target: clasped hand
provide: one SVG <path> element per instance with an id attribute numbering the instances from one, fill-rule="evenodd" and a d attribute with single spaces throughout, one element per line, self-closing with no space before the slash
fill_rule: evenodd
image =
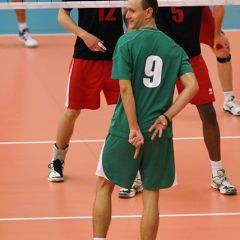
<path id="1" fill-rule="evenodd" d="M 136 148 L 133 159 L 134 158 L 135 159 L 137 158 L 141 147 L 144 143 L 144 138 L 140 130 L 130 130 L 129 139 L 129 143 L 133 145 Z M 165 130 L 167 127 L 167 122 L 164 116 L 159 116 L 154 123 L 149 129 L 149 133 L 150 132 L 154 131 L 152 135 L 151 140 L 154 140 L 158 133 L 158 137 L 161 138 L 163 130 Z"/>

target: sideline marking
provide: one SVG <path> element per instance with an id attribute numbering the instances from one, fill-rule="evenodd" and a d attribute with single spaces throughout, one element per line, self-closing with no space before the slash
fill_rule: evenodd
<path id="1" fill-rule="evenodd" d="M 43 220 L 63 220 L 82 219 L 92 219 L 92 216 L 75 216 L 70 217 L 70 216 L 68 217 L 49 217 L 23 218 L 0 218 L 0 221 L 27 221 L 38 220 L 36 221 Z M 218 216 L 229 216 L 240 215 L 240 212 L 236 212 L 234 213 L 212 213 L 194 214 L 169 214 L 159 215 L 159 217 L 198 217 L 213 216 L 211 217 Z M 122 218 L 140 218 L 143 216 L 141 215 L 125 215 L 121 216 L 113 216 L 111 217 L 117 219 Z"/>
<path id="2" fill-rule="evenodd" d="M 27 144 L 52 144 L 56 142 L 54 141 L 33 141 L 29 142 L 0 142 L 0 145 L 10 145 Z M 72 140 L 69 142 L 74 143 L 80 143 L 97 142 L 104 142 L 104 140 Z M 203 140 L 203 137 L 184 137 L 182 138 L 173 138 L 173 140 Z M 221 139 L 239 139 L 240 137 L 240 136 L 222 136 Z"/>

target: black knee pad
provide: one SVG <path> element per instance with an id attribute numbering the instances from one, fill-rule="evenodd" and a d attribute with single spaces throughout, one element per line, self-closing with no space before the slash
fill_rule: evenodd
<path id="1" fill-rule="evenodd" d="M 218 58 L 217 56 L 217 61 L 220 63 L 225 63 L 230 61 L 231 59 L 231 54 L 228 54 L 230 55 L 226 58 Z"/>

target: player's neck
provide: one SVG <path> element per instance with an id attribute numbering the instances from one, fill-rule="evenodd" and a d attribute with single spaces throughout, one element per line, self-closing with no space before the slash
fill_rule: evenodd
<path id="1" fill-rule="evenodd" d="M 153 28 L 157 29 L 157 27 L 154 19 L 153 18 L 151 19 L 147 19 L 145 23 L 146 24 L 143 24 L 141 28 Z"/>

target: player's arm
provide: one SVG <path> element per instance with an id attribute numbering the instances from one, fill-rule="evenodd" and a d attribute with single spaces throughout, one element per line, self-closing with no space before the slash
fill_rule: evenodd
<path id="1" fill-rule="evenodd" d="M 199 88 L 197 80 L 194 73 L 193 72 L 189 72 L 184 74 L 183 74 L 179 79 L 184 86 L 184 90 L 180 93 L 172 105 L 165 113 L 165 114 L 170 120 L 175 116 L 188 104 L 198 91 Z"/>
<path id="2" fill-rule="evenodd" d="M 153 132 L 151 139 L 154 140 L 156 136 L 161 137 L 162 135 L 162 131 L 165 130 L 168 125 L 169 122 L 187 105 L 197 92 L 198 90 L 198 84 L 195 76 L 193 72 L 189 72 L 184 74 L 180 77 L 180 80 L 184 86 L 185 87 L 183 91 L 181 92 L 172 105 L 163 115 L 159 116 L 152 126 L 149 128 L 149 132 Z"/>
<path id="3" fill-rule="evenodd" d="M 144 139 L 141 133 L 137 118 L 135 101 L 132 89 L 131 81 L 127 80 L 119 80 L 120 90 L 122 101 L 126 116 L 127 116 L 130 132 L 129 137 L 129 141 L 132 145 L 136 147 L 135 156 L 134 154 L 134 159 L 137 157 L 141 146 L 144 142 Z"/>
<path id="4" fill-rule="evenodd" d="M 222 25 L 224 17 L 225 11 L 224 6 L 222 5 L 218 5 L 214 6 L 214 14 L 215 30 L 215 34 L 221 34 L 222 32 Z"/>
<path id="5" fill-rule="evenodd" d="M 222 29 L 222 25 L 225 13 L 225 9 L 223 5 L 218 5 L 214 6 L 214 21 L 215 25 L 214 38 L 214 48 L 216 48 L 217 44 L 218 44 L 222 45 L 225 50 L 230 51 L 230 46 L 227 38 L 224 33 L 223 35 Z"/>
<path id="6" fill-rule="evenodd" d="M 93 35 L 89 33 L 85 30 L 77 25 L 70 15 L 71 11 L 71 8 L 70 10 L 66 9 L 60 9 L 58 15 L 58 20 L 61 25 L 70 32 L 74 33 L 77 36 L 81 38 L 90 50 L 95 51 L 99 51 L 103 52 L 107 49 L 102 48 L 104 47 L 99 46 L 99 41 L 102 45 L 103 41 L 100 40 L 100 39 Z"/>

